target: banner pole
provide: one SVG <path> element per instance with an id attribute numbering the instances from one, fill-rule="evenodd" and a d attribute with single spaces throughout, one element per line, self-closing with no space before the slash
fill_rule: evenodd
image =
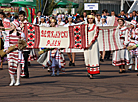
<path id="1" fill-rule="evenodd" d="M 44 8 L 42 14 L 42 16 L 44 12 L 46 7 L 47 3 L 48 0 L 46 0 Z"/>

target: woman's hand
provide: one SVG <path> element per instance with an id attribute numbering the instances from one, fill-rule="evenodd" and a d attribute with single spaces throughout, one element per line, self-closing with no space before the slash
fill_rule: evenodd
<path id="1" fill-rule="evenodd" d="M 126 46 L 124 46 L 123 49 L 126 49 Z"/>
<path id="2" fill-rule="evenodd" d="M 90 44 L 83 50 L 87 50 L 92 46 Z"/>
<path id="3" fill-rule="evenodd" d="M 11 51 L 8 50 L 6 50 L 6 54 L 7 54 Z"/>
<path id="4" fill-rule="evenodd" d="M 90 47 L 90 45 L 88 45 L 87 48 L 88 50 Z"/>
<path id="5" fill-rule="evenodd" d="M 92 43 L 91 43 L 87 46 L 88 48 L 89 49 L 92 45 Z"/>

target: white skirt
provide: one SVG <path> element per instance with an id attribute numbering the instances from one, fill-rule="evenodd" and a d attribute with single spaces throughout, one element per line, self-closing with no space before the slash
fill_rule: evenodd
<path id="1" fill-rule="evenodd" d="M 130 63 L 130 55 L 128 50 L 126 49 L 121 49 L 123 50 L 118 50 L 113 52 L 112 65 L 116 66 L 125 65 L 129 65 Z"/>

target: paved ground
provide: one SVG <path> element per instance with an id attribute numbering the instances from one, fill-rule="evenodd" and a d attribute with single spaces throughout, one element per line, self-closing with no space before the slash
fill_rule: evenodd
<path id="1" fill-rule="evenodd" d="M 67 65 L 66 66 L 66 73 L 58 77 L 50 77 L 49 74 L 46 69 L 42 69 L 42 66 L 37 63 L 36 61 L 32 62 L 32 66 L 29 67 L 30 74 L 30 78 L 28 79 L 21 79 L 21 86 L 15 87 L 16 86 L 10 87 L 8 85 L 10 81 L 7 66 L 5 62 L 4 65 L 4 70 L 0 70 L 0 102 L 138 102 L 138 76 L 135 76 L 137 72 L 133 71 L 122 74 L 118 74 L 118 68 L 111 65 L 111 61 L 106 61 L 103 63 L 101 63 L 101 74 L 99 75 L 94 76 L 94 79 L 90 79 L 86 76 L 86 72 L 83 59 L 83 54 L 77 54 L 76 61 L 76 67 L 69 67 L 68 65 L 69 61 L 66 61 Z"/>

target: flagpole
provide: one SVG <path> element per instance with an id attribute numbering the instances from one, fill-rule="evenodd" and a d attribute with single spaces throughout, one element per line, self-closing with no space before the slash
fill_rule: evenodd
<path id="1" fill-rule="evenodd" d="M 42 14 L 42 16 L 44 12 L 46 7 L 47 3 L 48 0 L 46 0 L 44 8 Z"/>
<path id="2" fill-rule="evenodd" d="M 43 0 L 41 0 L 41 11 L 43 11 Z"/>
<path id="3" fill-rule="evenodd" d="M 121 11 L 124 10 L 124 0 L 121 0 Z"/>
<path id="4" fill-rule="evenodd" d="M 39 12 L 40 10 L 40 0 L 38 0 L 39 4 L 38 2 L 39 8 Z"/>

